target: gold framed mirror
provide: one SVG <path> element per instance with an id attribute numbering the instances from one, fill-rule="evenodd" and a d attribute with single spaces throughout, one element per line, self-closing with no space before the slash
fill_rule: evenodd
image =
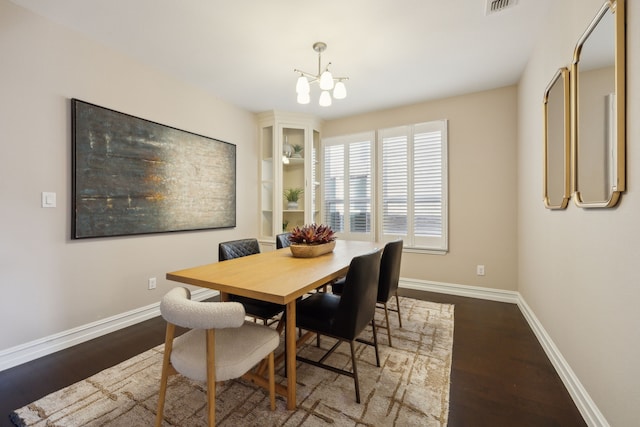
<path id="1" fill-rule="evenodd" d="M 570 92 L 569 82 L 570 76 L 568 68 L 564 67 L 557 70 L 544 93 L 543 102 L 544 130 L 544 167 L 543 200 L 545 207 L 549 209 L 566 209 L 570 196 Z"/>
<path id="2" fill-rule="evenodd" d="M 571 71 L 571 121 L 573 188 L 574 201 L 577 206 L 585 208 L 607 208 L 615 206 L 625 188 L 625 115 L 625 0 L 609 0 L 602 7 L 576 45 Z"/>

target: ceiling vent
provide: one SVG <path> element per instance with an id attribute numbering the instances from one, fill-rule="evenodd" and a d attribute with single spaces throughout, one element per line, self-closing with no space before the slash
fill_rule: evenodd
<path id="1" fill-rule="evenodd" d="M 514 6 L 517 4 L 518 0 L 486 0 L 486 4 L 485 15 L 487 16 L 501 11 Z"/>

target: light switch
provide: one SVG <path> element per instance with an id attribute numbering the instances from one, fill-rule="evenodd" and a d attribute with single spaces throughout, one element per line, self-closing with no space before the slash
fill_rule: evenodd
<path id="1" fill-rule="evenodd" d="M 56 207 L 56 193 L 54 192 L 42 192 L 42 207 L 50 207 L 48 208 Z"/>

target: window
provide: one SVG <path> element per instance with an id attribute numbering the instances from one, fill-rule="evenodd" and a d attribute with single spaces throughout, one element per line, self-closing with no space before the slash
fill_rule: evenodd
<path id="1" fill-rule="evenodd" d="M 324 175 L 323 196 L 324 222 L 329 225 L 344 238 L 362 240 L 373 240 L 373 174 L 373 160 L 374 132 L 332 138 L 324 140 Z"/>
<path id="2" fill-rule="evenodd" d="M 413 125 L 380 130 L 378 132 L 378 149 L 381 154 L 378 165 L 378 176 L 380 191 L 380 220 L 379 240 L 387 241 L 400 237 L 404 239 L 407 247 L 447 251 L 447 172 L 446 168 L 447 152 L 446 120 Z"/>
<path id="3" fill-rule="evenodd" d="M 324 222 L 328 224 L 343 238 L 388 241 L 402 237 L 406 248 L 425 250 L 446 251 L 448 247 L 447 230 L 447 120 L 443 120 L 413 125 L 377 130 L 377 141 L 373 132 L 324 139 L 324 175 L 323 196 Z M 371 167 L 377 157 L 376 168 Z"/>

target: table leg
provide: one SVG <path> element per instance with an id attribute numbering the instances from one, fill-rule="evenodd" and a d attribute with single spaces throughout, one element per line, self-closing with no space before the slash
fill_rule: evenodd
<path id="1" fill-rule="evenodd" d="M 289 302 L 286 306 L 286 332 L 285 336 L 286 342 L 286 350 L 287 386 L 287 409 L 292 410 L 296 408 L 296 324 L 296 300 Z"/>
<path id="2" fill-rule="evenodd" d="M 220 291 L 219 293 L 221 303 L 222 302 L 227 302 L 229 300 L 228 296 L 229 295 L 225 292 Z"/>

